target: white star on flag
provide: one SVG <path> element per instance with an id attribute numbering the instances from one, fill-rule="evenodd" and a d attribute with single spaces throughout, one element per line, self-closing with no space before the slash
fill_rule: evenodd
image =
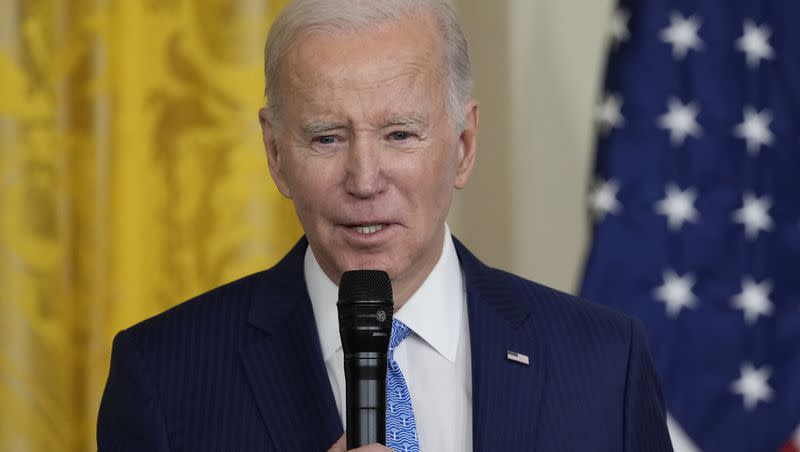
<path id="1" fill-rule="evenodd" d="M 746 140 L 748 152 L 752 155 L 758 154 L 762 145 L 772 145 L 774 141 L 774 136 L 769 127 L 769 123 L 772 121 L 772 116 L 768 109 L 765 109 L 760 112 L 756 112 L 754 108 L 748 106 L 743 109 L 744 121 L 735 127 L 735 135 Z"/>
<path id="2" fill-rule="evenodd" d="M 607 214 L 616 214 L 622 210 L 622 206 L 616 197 L 619 190 L 619 184 L 613 180 L 604 181 L 600 179 L 596 184 L 594 189 L 590 195 L 589 203 L 591 208 L 594 213 L 597 220 L 602 221 Z"/>
<path id="3" fill-rule="evenodd" d="M 756 26 L 752 20 L 746 20 L 743 25 L 744 30 L 742 35 L 736 42 L 736 47 L 745 53 L 748 66 L 752 69 L 758 67 L 761 59 L 774 59 L 774 51 L 768 41 L 771 32 L 768 26 L 764 25 L 760 26 Z"/>
<path id="4" fill-rule="evenodd" d="M 695 278 L 693 274 L 686 274 L 680 277 L 672 270 L 666 270 L 663 275 L 664 283 L 653 292 L 656 299 L 665 303 L 667 316 L 671 318 L 676 318 L 680 313 L 683 308 L 692 308 L 696 306 L 697 298 L 691 289 L 695 283 Z"/>
<path id="5" fill-rule="evenodd" d="M 695 189 L 689 188 L 684 191 L 674 184 L 669 184 L 666 188 L 666 197 L 662 200 L 656 203 L 655 208 L 657 213 L 667 216 L 669 229 L 673 231 L 680 230 L 684 222 L 696 222 L 699 216 L 699 214 L 694 205 L 697 195 Z"/>
<path id="6" fill-rule="evenodd" d="M 624 124 L 624 118 L 621 113 L 621 109 L 623 102 L 621 96 L 614 94 L 608 94 L 599 105 L 595 108 L 595 119 L 602 132 L 606 133 L 614 128 L 622 127 Z"/>
<path id="7" fill-rule="evenodd" d="M 611 36 L 613 45 L 617 45 L 629 39 L 630 35 L 628 27 L 628 22 L 630 18 L 630 14 L 625 8 L 617 8 L 613 14 L 610 23 L 609 33 Z"/>
<path id="8" fill-rule="evenodd" d="M 745 409 L 749 411 L 753 410 L 759 402 L 766 402 L 771 400 L 773 396 L 773 391 L 767 383 L 771 375 L 771 370 L 767 366 L 757 369 L 750 362 L 746 362 L 741 365 L 740 370 L 741 374 L 740 378 L 733 383 L 731 389 L 734 393 L 742 396 Z"/>
<path id="9" fill-rule="evenodd" d="M 699 52 L 703 47 L 703 43 L 698 34 L 701 22 L 697 17 L 691 16 L 687 18 L 677 12 L 673 12 L 670 16 L 670 25 L 661 31 L 660 36 L 662 41 L 672 45 L 673 58 L 678 59 L 683 59 L 691 48 Z"/>
<path id="10" fill-rule="evenodd" d="M 737 295 L 733 298 L 733 305 L 736 309 L 740 309 L 744 312 L 745 323 L 750 326 L 754 325 L 760 315 L 767 316 L 771 315 L 774 308 L 773 303 L 769 300 L 769 295 L 772 290 L 772 284 L 769 280 L 759 283 L 755 283 L 752 277 L 746 277 L 742 282 L 742 292 Z"/>
<path id="11" fill-rule="evenodd" d="M 673 98 L 668 101 L 668 112 L 659 117 L 658 123 L 659 127 L 669 129 L 671 141 L 674 146 L 682 145 L 688 135 L 696 137 L 701 135 L 702 129 L 696 120 L 699 110 L 695 103 L 691 102 L 684 104 L 678 99 Z"/>
<path id="12" fill-rule="evenodd" d="M 743 195 L 743 206 L 733 212 L 733 221 L 744 225 L 746 237 L 751 240 L 756 238 L 761 230 L 768 231 L 772 229 L 773 225 L 773 221 L 768 212 L 772 202 L 768 195 L 757 199 L 752 193 L 748 192 Z"/>

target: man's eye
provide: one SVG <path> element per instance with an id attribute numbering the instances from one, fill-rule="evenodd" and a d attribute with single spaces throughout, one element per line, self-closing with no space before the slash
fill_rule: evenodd
<path id="1" fill-rule="evenodd" d="M 407 140 L 407 139 L 411 138 L 411 134 L 408 132 L 401 131 L 397 131 L 389 134 L 389 136 L 390 140 L 399 141 Z"/>
<path id="2" fill-rule="evenodd" d="M 322 136 L 314 138 L 314 142 L 325 145 L 334 144 L 337 142 L 337 137 L 332 135 L 325 135 L 327 136 Z"/>

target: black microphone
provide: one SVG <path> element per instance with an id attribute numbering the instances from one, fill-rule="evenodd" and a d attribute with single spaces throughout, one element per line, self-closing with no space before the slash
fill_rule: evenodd
<path id="1" fill-rule="evenodd" d="M 344 353 L 344 366 L 346 382 L 346 430 L 348 450 L 374 443 L 385 444 L 387 355 L 392 326 L 393 302 L 391 282 L 386 272 L 377 270 L 355 270 L 344 272 L 339 287 L 338 313 L 340 334 Z"/>

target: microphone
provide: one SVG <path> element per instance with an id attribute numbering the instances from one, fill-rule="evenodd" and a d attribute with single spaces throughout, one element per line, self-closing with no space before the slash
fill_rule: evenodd
<path id="1" fill-rule="evenodd" d="M 346 430 L 348 450 L 374 443 L 385 444 L 387 353 L 392 328 L 393 300 L 391 282 L 386 272 L 377 270 L 356 270 L 344 272 L 339 287 L 339 298 L 337 304 L 339 320 L 339 329 L 343 348 L 346 385 Z"/>

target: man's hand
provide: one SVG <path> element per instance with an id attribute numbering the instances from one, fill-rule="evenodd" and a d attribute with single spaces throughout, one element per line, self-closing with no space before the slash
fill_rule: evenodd
<path id="1" fill-rule="evenodd" d="M 351 450 L 354 452 L 391 452 L 394 450 L 379 444 L 372 444 L 356 449 Z M 342 436 L 327 452 L 346 452 L 346 435 L 342 435 Z"/>

